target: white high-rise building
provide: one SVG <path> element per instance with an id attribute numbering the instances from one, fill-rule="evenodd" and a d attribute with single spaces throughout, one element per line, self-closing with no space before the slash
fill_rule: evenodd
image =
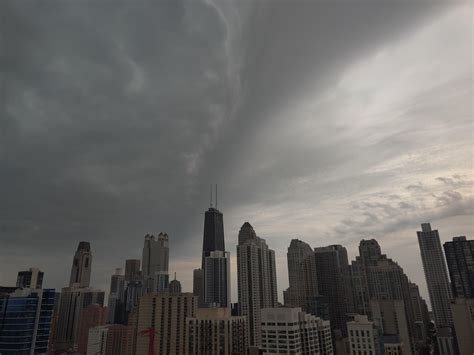
<path id="1" fill-rule="evenodd" d="M 264 239 L 258 237 L 250 224 L 246 221 L 241 228 L 239 234 L 239 245 L 237 246 L 238 298 L 240 315 L 247 315 L 249 331 L 249 344 L 252 346 L 260 346 L 261 308 L 271 308 L 277 306 L 277 286 L 275 266 L 275 254 L 273 250 L 269 249 Z"/>
<path id="2" fill-rule="evenodd" d="M 367 315 L 355 315 L 353 321 L 347 322 L 347 327 L 349 339 L 350 351 L 350 355 L 357 355 L 361 354 L 372 355 L 381 355 L 380 339 L 380 335 L 373 321 L 369 321 Z"/>
<path id="3" fill-rule="evenodd" d="M 231 295 L 230 290 L 230 253 L 223 251 L 212 251 L 209 256 L 204 257 L 204 274 L 203 272 L 204 280 L 204 302 L 206 307 L 221 307 L 230 308 Z"/>
<path id="4" fill-rule="evenodd" d="M 277 308 L 266 308 L 261 310 L 261 329 L 262 341 L 261 348 L 264 354 L 287 354 L 310 355 L 329 355 L 333 353 L 330 325 L 330 321 L 326 321 L 302 311 L 299 307 L 295 308 L 279 307 Z"/>

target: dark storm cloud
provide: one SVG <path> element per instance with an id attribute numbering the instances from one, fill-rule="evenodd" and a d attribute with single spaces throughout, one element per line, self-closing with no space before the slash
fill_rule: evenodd
<path id="1" fill-rule="evenodd" d="M 172 240 L 172 258 L 182 261 L 198 259 L 201 242 L 203 210 L 207 207 L 209 183 L 218 182 L 221 190 L 219 204 L 225 213 L 264 201 L 270 206 L 282 203 L 281 194 L 301 191 L 297 185 L 292 192 L 291 179 L 324 173 L 361 159 L 360 151 L 366 160 L 372 148 L 348 151 L 336 138 L 345 133 L 337 124 L 322 117 L 317 133 L 319 147 L 301 145 L 299 132 L 291 129 L 291 114 L 283 123 L 273 117 L 290 106 L 305 92 L 312 91 L 315 96 L 340 80 L 344 68 L 386 42 L 397 40 L 442 12 L 439 3 L 417 2 L 289 2 L 283 1 L 241 2 L 179 1 L 122 1 L 108 2 L 86 1 L 0 1 L 1 88 L 0 118 L 0 258 L 10 266 L 9 277 L 18 269 L 35 265 L 45 269 L 49 286 L 61 287 L 66 281 L 71 256 L 79 240 L 91 240 L 94 251 L 94 276 L 97 284 L 105 286 L 111 271 L 129 257 L 139 257 L 143 234 L 150 232 L 168 231 Z M 409 210 L 407 202 L 383 205 L 365 205 L 363 227 L 380 221 L 380 216 L 369 210 L 381 210 L 386 218 L 398 207 Z M 233 241 L 242 221 L 226 213 L 227 239 Z M 348 193 L 339 181 L 326 181 L 321 195 Z M 365 183 L 371 184 L 384 177 L 370 176 Z M 453 195 L 440 195 L 441 202 Z M 245 218 L 251 218 L 254 212 L 247 211 Z M 343 224 L 359 223 L 347 219 Z M 354 144 L 352 137 L 343 143 Z M 2 271 L 0 281 L 8 275 Z"/>

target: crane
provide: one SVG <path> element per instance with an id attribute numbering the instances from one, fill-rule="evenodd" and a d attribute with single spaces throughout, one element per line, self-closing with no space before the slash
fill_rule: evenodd
<path id="1" fill-rule="evenodd" d="M 155 336 L 157 333 L 153 327 L 150 327 L 145 330 L 141 331 L 140 334 L 143 337 L 148 337 L 148 355 L 155 355 L 155 345 L 154 347 L 155 341 Z"/>

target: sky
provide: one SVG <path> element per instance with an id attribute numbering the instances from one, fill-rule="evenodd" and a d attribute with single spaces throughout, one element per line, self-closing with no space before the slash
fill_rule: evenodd
<path id="1" fill-rule="evenodd" d="M 315 247 L 342 243 L 354 260 L 360 239 L 377 238 L 385 254 L 397 261 L 428 299 L 416 236 L 422 222 L 431 222 L 444 242 L 459 234 L 474 238 L 473 107 L 473 6 L 471 2 L 389 1 L 216 1 L 212 0 L 138 1 L 28 1 L 2 0 L 0 10 L 0 285 L 13 285 L 17 271 L 36 266 L 45 271 L 45 287 L 67 287 L 73 255 L 79 241 L 90 241 L 93 252 L 92 286 L 108 290 L 111 274 L 129 258 L 140 258 L 145 233 L 167 232 L 170 237 L 170 268 L 188 291 L 192 289 L 192 270 L 200 265 L 204 212 L 209 206 L 209 184 L 218 184 L 218 207 L 224 214 L 226 245 L 232 256 L 232 292 L 236 301 L 236 246 L 239 227 L 247 220 L 276 253 L 279 297 L 288 284 L 286 254 L 291 238 L 300 238 Z"/>

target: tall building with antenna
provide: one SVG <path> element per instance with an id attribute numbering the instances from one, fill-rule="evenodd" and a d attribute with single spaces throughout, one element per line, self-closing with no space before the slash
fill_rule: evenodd
<path id="1" fill-rule="evenodd" d="M 217 208 L 217 184 L 215 187 L 215 206 L 213 206 L 212 197 L 212 186 L 210 196 L 211 198 L 210 203 L 210 207 L 205 213 L 203 239 L 202 262 L 201 266 L 203 269 L 204 265 L 205 258 L 209 256 L 212 251 L 225 251 L 224 232 L 223 215 Z"/>

